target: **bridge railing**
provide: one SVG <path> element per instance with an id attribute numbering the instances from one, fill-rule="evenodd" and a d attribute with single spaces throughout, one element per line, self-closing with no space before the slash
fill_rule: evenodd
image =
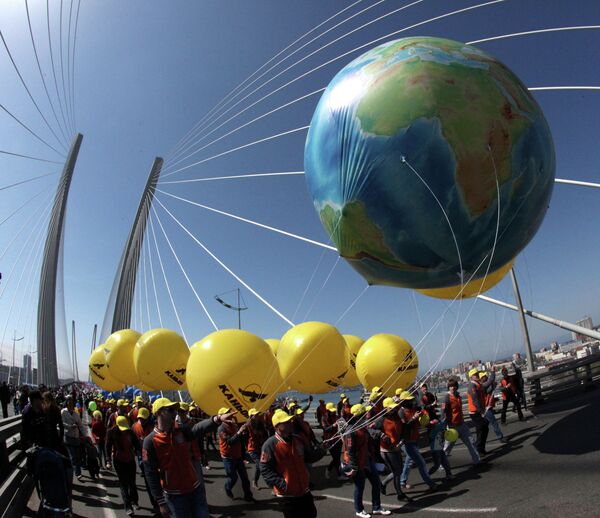
<path id="1" fill-rule="evenodd" d="M 0 517 L 20 516 L 16 509 L 22 508 L 21 502 L 31 494 L 33 484 L 27 475 L 26 466 L 26 455 L 22 445 L 21 438 L 22 423 L 21 415 L 11 417 L 0 420 Z"/>
<path id="2" fill-rule="evenodd" d="M 596 354 L 545 369 L 526 374 L 526 383 L 531 401 L 536 405 L 552 400 L 571 395 L 575 393 L 596 388 L 600 383 L 600 354 Z"/>

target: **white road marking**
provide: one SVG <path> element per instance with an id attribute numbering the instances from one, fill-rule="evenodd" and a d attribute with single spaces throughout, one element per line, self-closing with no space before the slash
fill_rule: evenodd
<path id="1" fill-rule="evenodd" d="M 433 507 L 420 507 L 413 504 L 398 505 L 394 504 L 390 505 L 383 506 L 385 507 L 396 509 L 416 510 L 426 512 L 451 513 L 491 513 L 499 511 L 497 507 L 467 508 L 459 508 Z M 331 499 L 353 503 L 353 499 L 349 498 L 325 494 L 319 494 L 322 496 Z M 371 501 L 363 500 L 364 504 L 372 505 Z"/>

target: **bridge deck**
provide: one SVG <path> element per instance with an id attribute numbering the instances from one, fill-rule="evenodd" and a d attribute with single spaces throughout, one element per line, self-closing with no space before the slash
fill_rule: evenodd
<path id="1" fill-rule="evenodd" d="M 511 414 L 505 431 L 511 445 L 505 446 L 496 441 L 491 430 L 486 465 L 476 471 L 470 467 L 466 450 L 459 442 L 450 459 L 456 479 L 436 493 L 427 493 L 416 469 L 411 471 L 409 482 L 415 485 L 409 493 L 415 500 L 410 504 L 397 503 L 394 496 L 382 496 L 383 503 L 396 514 L 417 513 L 424 515 L 468 515 L 480 513 L 508 516 L 597 516 L 600 508 L 598 493 L 600 486 L 600 396 L 597 390 L 538 408 L 535 416 L 529 413 L 527 421 L 520 423 Z M 281 516 L 270 490 L 265 488 L 255 492 L 256 504 L 248 504 L 241 499 L 241 488 L 234 488 L 235 500 L 229 500 L 223 492 L 224 472 L 222 464 L 214 455 L 210 463 L 212 469 L 205 474 L 207 493 L 212 516 L 220 518 L 237 517 L 267 518 Z M 118 487 L 114 473 L 104 471 L 101 483 L 93 483 L 87 476 L 84 483 L 75 482 L 74 511 L 76 517 L 106 517 L 125 516 Z M 325 480 L 324 473 L 326 462 L 326 458 L 313 467 L 314 494 L 320 517 L 354 516 L 352 501 L 353 483 Z M 148 517 L 152 515 L 142 480 L 138 477 L 142 509 L 136 516 Z M 25 516 L 35 516 L 38 501 L 33 495 Z M 370 488 L 366 485 L 365 504 L 369 511 Z M 248 465 L 249 476 L 253 471 L 253 465 Z"/>

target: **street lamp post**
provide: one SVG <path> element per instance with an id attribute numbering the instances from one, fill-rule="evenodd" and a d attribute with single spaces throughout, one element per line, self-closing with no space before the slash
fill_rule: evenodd
<path id="1" fill-rule="evenodd" d="M 15 354 L 16 342 L 24 339 L 24 337 L 18 338 L 16 336 L 16 330 L 14 330 L 13 339 L 12 338 L 13 343 L 12 358 L 12 364 L 9 368 L 8 378 L 8 382 L 10 383 L 11 373 L 12 370 L 15 366 Z"/>

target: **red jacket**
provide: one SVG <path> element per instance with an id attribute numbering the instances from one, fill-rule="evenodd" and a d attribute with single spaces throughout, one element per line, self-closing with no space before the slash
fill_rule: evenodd
<path id="1" fill-rule="evenodd" d="M 233 459 L 242 459 L 242 450 L 241 437 L 238 431 L 238 426 L 235 424 L 230 424 L 222 423 L 218 429 L 219 449 L 222 458 Z"/>
<path id="2" fill-rule="evenodd" d="M 142 422 L 139 420 L 133 424 L 131 428 L 134 433 L 140 441 L 143 441 L 145 437 L 151 433 L 154 427 L 152 423 L 148 419 L 142 426 Z"/>
<path id="3" fill-rule="evenodd" d="M 458 391 L 455 396 L 448 392 L 442 407 L 448 425 L 458 426 L 464 422 L 464 418 L 462 408 L 462 399 Z"/>
<path id="4" fill-rule="evenodd" d="M 106 443 L 106 450 L 108 455 L 112 457 L 115 462 L 128 463 L 134 462 L 137 455 L 139 455 L 140 449 L 140 444 L 138 439 L 130 429 L 121 431 L 116 425 L 108 431 Z"/>
<path id="5" fill-rule="evenodd" d="M 388 451 L 394 448 L 402 439 L 403 424 L 397 413 L 386 415 L 384 419 L 383 418 L 382 429 L 383 433 L 380 440 L 380 449 L 384 451 Z"/>
<path id="6" fill-rule="evenodd" d="M 181 495 L 189 494 L 203 483 L 195 468 L 191 443 L 195 441 L 201 442 L 204 434 L 217 428 L 217 422 L 214 417 L 195 424 L 194 427 L 173 428 L 170 432 L 164 432 L 156 428 L 144 439 L 142 453 L 144 465 L 144 470 L 150 491 L 157 503 L 161 505 L 165 503 L 165 498 L 164 494 Z"/>
<path id="7" fill-rule="evenodd" d="M 276 496 L 297 497 L 302 496 L 309 491 L 309 473 L 305 463 L 315 462 L 323 456 L 323 452 L 306 447 L 302 439 L 295 434 L 287 441 L 276 433 L 265 442 L 262 449 L 260 464 L 261 473 L 266 483 L 274 488 Z"/>

